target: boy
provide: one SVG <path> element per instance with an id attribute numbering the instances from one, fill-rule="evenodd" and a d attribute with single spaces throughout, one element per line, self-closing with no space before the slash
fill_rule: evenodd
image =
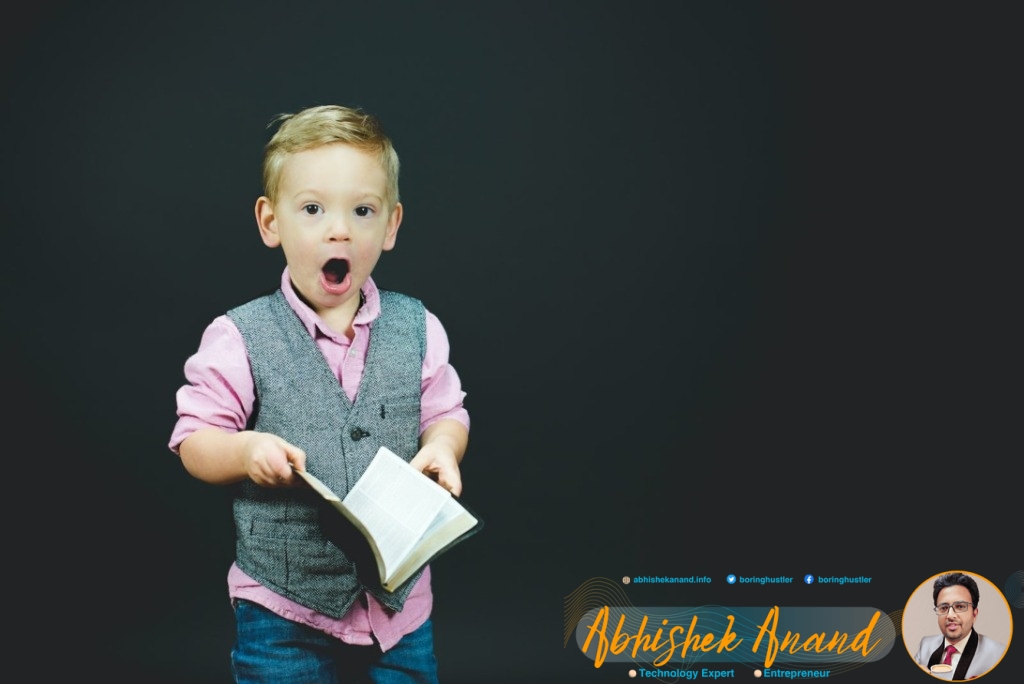
<path id="1" fill-rule="evenodd" d="M 467 446 L 469 421 L 458 376 L 448 362 L 448 339 L 440 323 L 418 300 L 378 289 L 370 276 L 382 252 L 393 249 L 403 210 L 398 193 L 398 156 L 374 116 L 341 106 L 319 106 L 276 118 L 281 124 L 266 147 L 263 166 L 264 195 L 257 200 L 254 212 L 263 242 L 270 248 L 282 247 L 286 262 L 279 290 L 229 311 L 206 327 L 198 352 L 185 363 L 186 384 L 177 393 L 178 419 L 169 444 L 192 476 L 213 484 L 233 484 L 237 558 L 228 573 L 229 595 L 235 610 L 237 636 L 231 666 L 237 682 L 437 682 L 430 615 L 432 604 L 429 567 L 391 594 L 334 541 L 321 522 L 318 498 L 292 471 L 307 468 L 343 497 L 380 446 L 387 446 L 456 495 L 462 491 L 459 464 Z"/>

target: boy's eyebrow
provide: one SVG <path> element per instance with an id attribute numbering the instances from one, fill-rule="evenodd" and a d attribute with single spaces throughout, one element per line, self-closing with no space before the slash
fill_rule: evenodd
<path id="1" fill-rule="evenodd" d="M 385 201 L 383 195 L 379 194 L 376 191 L 368 190 L 356 191 L 350 194 L 350 198 L 357 200 L 361 200 L 367 198 L 371 198 L 381 202 Z M 305 194 L 309 194 L 318 198 L 322 196 L 333 194 L 329 191 L 315 188 L 304 188 L 298 190 L 292 195 L 292 199 L 298 199 Z"/>
<path id="2" fill-rule="evenodd" d="M 383 201 L 383 196 L 374 191 L 367 190 L 360 193 L 353 194 L 353 197 L 358 198 L 373 198 L 378 200 Z"/>

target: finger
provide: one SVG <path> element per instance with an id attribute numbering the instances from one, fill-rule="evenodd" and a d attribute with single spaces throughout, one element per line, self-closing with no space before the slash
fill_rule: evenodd
<path id="1" fill-rule="evenodd" d="M 271 470 L 270 476 L 276 484 L 287 484 L 293 479 L 293 472 L 291 464 L 286 460 L 282 459 L 275 462 Z"/>
<path id="2" fill-rule="evenodd" d="M 291 468 L 295 470 L 305 470 L 306 459 L 306 455 L 304 451 L 296 447 L 291 447 L 288 451 L 288 458 Z"/>
<path id="3" fill-rule="evenodd" d="M 274 458 L 271 475 L 275 485 L 292 485 L 295 481 L 294 468 L 305 469 L 305 455 L 304 451 L 281 438 L 277 438 L 277 443 L 281 450 L 282 457 Z"/>
<path id="4" fill-rule="evenodd" d="M 429 454 L 425 452 L 421 451 L 414 456 L 409 462 L 412 467 L 421 472 L 425 472 L 426 466 L 430 464 Z"/>
<path id="5" fill-rule="evenodd" d="M 258 473 L 252 478 L 256 484 L 265 487 L 272 487 L 279 486 L 282 484 L 277 473 L 271 470 L 266 470 Z"/>
<path id="6" fill-rule="evenodd" d="M 460 473 L 456 470 L 451 470 L 438 473 L 438 482 L 454 496 L 460 496 L 462 491 L 462 486 Z"/>

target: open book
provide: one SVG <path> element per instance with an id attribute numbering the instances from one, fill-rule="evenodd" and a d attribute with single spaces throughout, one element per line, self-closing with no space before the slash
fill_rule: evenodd
<path id="1" fill-rule="evenodd" d="M 442 553 L 480 529 L 482 522 L 445 489 L 385 447 L 381 447 L 364 473 L 342 500 L 322 482 L 308 472 L 296 470 L 297 474 L 347 518 L 365 536 L 376 558 L 381 584 L 388 591 L 394 591 L 422 567 Z"/>

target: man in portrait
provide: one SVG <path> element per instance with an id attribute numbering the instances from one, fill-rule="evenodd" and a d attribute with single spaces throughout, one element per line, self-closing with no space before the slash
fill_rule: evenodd
<path id="1" fill-rule="evenodd" d="M 915 660 L 937 677 L 954 680 L 968 680 L 984 674 L 998 663 L 1005 650 L 1005 645 L 979 634 L 973 627 L 979 613 L 979 590 L 976 580 L 965 573 L 951 572 L 941 576 L 934 582 L 933 595 L 934 610 L 937 615 L 940 634 L 922 638 Z"/>

